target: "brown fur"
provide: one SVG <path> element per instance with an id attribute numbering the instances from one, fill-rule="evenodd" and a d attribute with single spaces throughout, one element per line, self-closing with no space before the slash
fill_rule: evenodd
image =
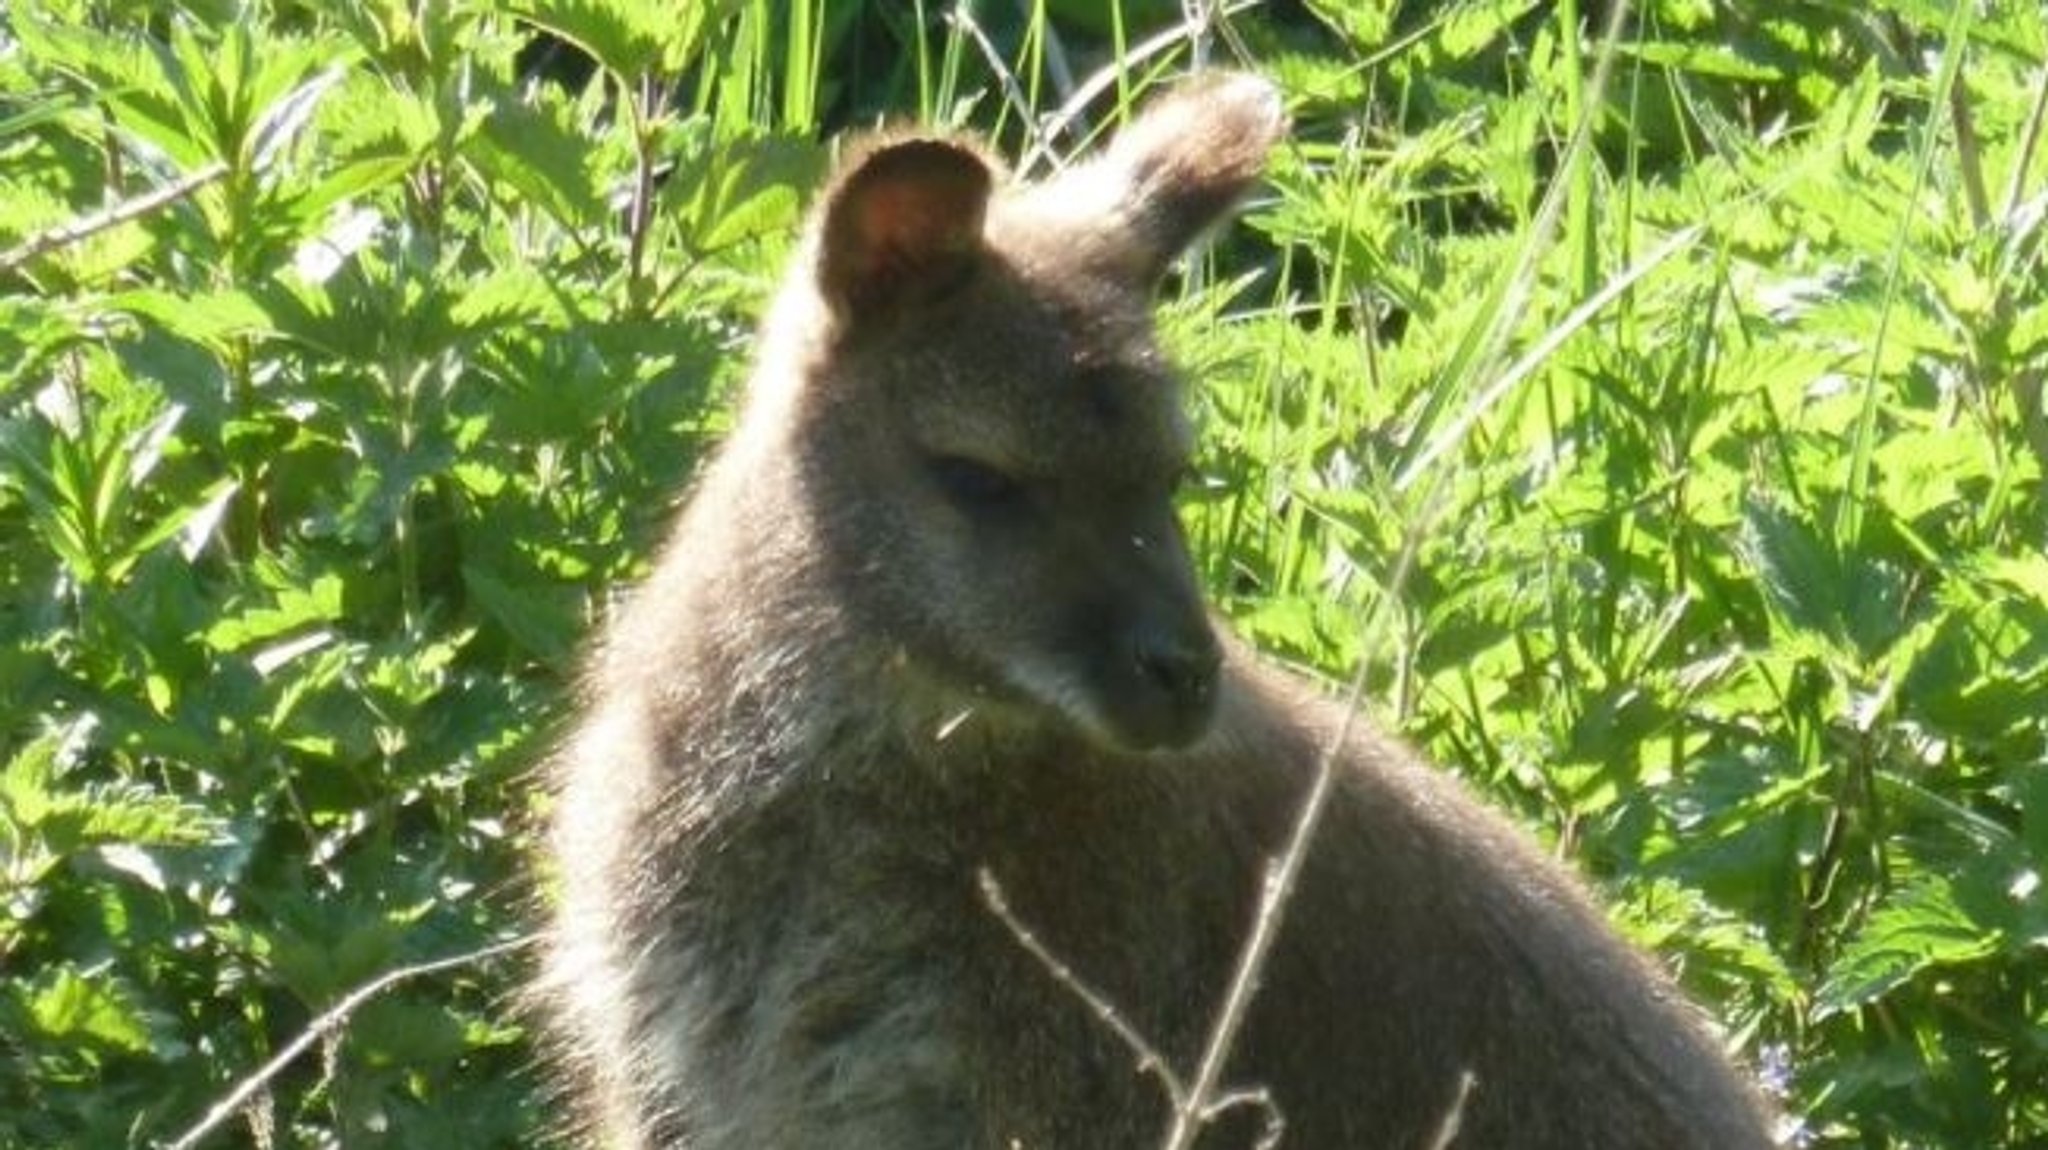
<path id="1" fill-rule="evenodd" d="M 971 143 L 884 138 L 842 164 L 764 333 L 746 411 L 688 503 L 654 574 L 614 622 L 594 663 L 587 717 L 559 755 L 553 850 L 562 885 L 545 996 L 592 1117 L 611 1147 L 1065 1150 L 1156 1145 L 1166 1125 L 1159 1085 L 983 904 L 975 876 L 986 867 L 1025 924 L 1188 1074 L 1247 930 L 1264 868 L 1285 837 L 1339 710 L 1211 632 L 1168 500 L 1189 448 L 1177 381 L 1153 343 L 1148 296 L 1160 270 L 1252 182 L 1284 123 L 1270 88 L 1241 76 L 1183 87 L 1126 130 L 1104 156 L 1039 186 L 1012 187 Z M 1293 1148 L 1423 1147 L 1472 1074 L 1456 1147 L 1746 1149 L 1770 1145 L 1761 1104 L 1662 975 L 1612 934 L 1574 881 L 1506 823 L 1386 738 L 1360 732 L 1345 746 L 1340 780 L 1226 1077 L 1272 1091 Z M 1202 1147 L 1250 1145 L 1242 1113 L 1207 1131 Z"/>

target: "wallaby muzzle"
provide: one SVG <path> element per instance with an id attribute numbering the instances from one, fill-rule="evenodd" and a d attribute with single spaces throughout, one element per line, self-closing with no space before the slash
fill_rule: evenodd
<path id="1" fill-rule="evenodd" d="M 1206 732 L 1214 715 L 1222 651 L 1205 609 L 1185 547 L 1169 518 L 1163 527 L 1131 540 L 1132 550 L 1111 566 L 1102 582 L 1104 594 L 1084 614 L 1077 638 L 1087 652 L 1091 683 L 1109 739 L 1124 750 L 1150 750 L 1188 746 Z"/>
<path id="2" fill-rule="evenodd" d="M 1173 620 L 1150 615 L 1138 621 L 1129 634 L 1129 654 L 1134 672 L 1134 690 L 1121 718 L 1122 736 L 1134 749 L 1186 746 L 1206 731 L 1215 712 L 1217 678 L 1221 662 L 1221 649 L 1205 617 L 1198 612 L 1179 612 Z"/>

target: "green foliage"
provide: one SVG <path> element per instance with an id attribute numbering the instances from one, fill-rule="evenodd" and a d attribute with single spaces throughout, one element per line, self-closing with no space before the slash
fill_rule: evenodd
<path id="1" fill-rule="evenodd" d="M 2048 643 L 2047 194 L 2038 153 L 2048 41 L 2026 6 L 1650 1 L 1609 45 L 1587 5 L 1328 3 L 1230 18 L 1228 38 L 1286 86 L 1299 128 L 1247 220 L 1168 290 L 1167 332 L 1196 387 L 1208 447 L 1186 519 L 1216 594 L 1263 647 L 1333 679 L 1364 667 L 1383 717 L 1550 836 L 1613 893 L 1623 925 L 1663 953 L 1782 1085 L 1811 1146 L 1964 1148 L 2048 1142 Z M 892 113 L 984 127 L 1013 155 L 1070 152 L 1190 59 L 1178 4 L 983 6 L 642 2 L 265 5 L 39 0 L 0 13 L 0 997 L 0 1146 L 134 1146 L 171 1140 L 326 1009 L 376 976 L 513 938 L 523 929 L 534 763 L 570 693 L 576 648 L 613 589 L 642 571 L 674 493 L 722 426 L 751 328 L 836 130 Z M 522 964 L 499 958 L 395 985 L 274 1082 L 213 1144 L 520 1145 L 551 1121 L 523 1024 L 506 1005 Z M 1067 95 L 1122 57 L 1081 115 L 1046 126 Z"/>

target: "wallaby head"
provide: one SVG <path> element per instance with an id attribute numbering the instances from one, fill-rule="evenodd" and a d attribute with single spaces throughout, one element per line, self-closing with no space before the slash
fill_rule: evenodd
<path id="1" fill-rule="evenodd" d="M 1157 346 L 1150 316 L 1152 292 L 1167 265 L 1250 186 L 1285 123 L 1276 94 L 1264 82 L 1239 75 L 1184 87 L 1150 109 L 1098 157 L 1037 184 L 1007 186 L 1003 171 L 975 145 L 940 137 L 881 138 L 849 159 L 819 205 L 803 260 L 763 343 L 810 350 L 781 374 L 794 392 L 767 400 L 785 409 L 767 422 L 784 429 L 801 501 L 820 512 L 812 525 L 821 571 L 844 582 L 832 590 L 864 633 L 887 637 L 923 680 L 972 694 L 956 702 L 1044 729 L 1048 717 L 1105 746 L 1134 750 L 1187 744 L 1201 734 L 1213 710 L 1219 654 L 1170 500 L 1193 448 L 1177 377 Z"/>

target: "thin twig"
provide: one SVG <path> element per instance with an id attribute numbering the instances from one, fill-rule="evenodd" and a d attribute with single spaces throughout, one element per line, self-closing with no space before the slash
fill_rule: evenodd
<path id="1" fill-rule="evenodd" d="M 2044 118 L 2048 118 L 2048 64 L 2044 64 L 2037 74 L 2034 102 L 2024 129 L 2020 147 L 2008 180 L 2002 219 L 2009 223 L 2017 212 L 2026 189 L 2027 178 L 2037 146 L 2042 135 Z"/>
<path id="2" fill-rule="evenodd" d="M 1959 65 L 1956 77 L 1948 92 L 1949 111 L 1956 142 L 1958 164 L 1973 229 L 1980 232 L 1989 225 L 1991 218 L 1990 203 L 1983 170 L 1980 146 L 1962 69 Z"/>
<path id="3" fill-rule="evenodd" d="M 1233 1091 L 1223 1096 L 1203 1114 L 1203 1124 L 1207 1125 L 1228 1111 L 1249 1108 L 1258 1112 L 1262 1124 L 1252 1150 L 1275 1150 L 1283 1140 L 1286 1126 L 1284 1114 L 1265 1086 Z"/>
<path id="4" fill-rule="evenodd" d="M 1161 1150 L 1188 1150 L 1217 1107 L 1212 1098 L 1260 980 L 1267 956 L 1277 936 L 1335 780 L 1337 754 L 1349 740 L 1362 707 L 1368 663 L 1362 659 L 1346 693 L 1342 720 L 1317 757 L 1313 779 L 1283 853 L 1269 866 L 1259 905 L 1220 1012 L 1213 1026 L 1190 1091 L 1176 1112 Z M 1420 532 L 1411 532 L 1392 581 L 1396 587 L 1403 583 L 1420 543 Z"/>
<path id="5" fill-rule="evenodd" d="M 1184 19 L 1190 30 L 1189 38 L 1192 71 L 1200 72 L 1208 67 L 1210 25 L 1213 17 L 1213 5 L 1207 0 L 1181 0 Z"/>
<path id="6" fill-rule="evenodd" d="M 1010 907 L 999 883 L 987 867 L 978 870 L 978 878 L 984 901 L 995 916 L 1058 983 L 1086 1004 L 1097 1017 L 1135 1056 L 1139 1072 L 1150 1072 L 1158 1078 L 1176 1110 L 1184 1106 L 1187 1096 L 1186 1089 L 1169 1062 L 1134 1025 L 1129 1022 L 1105 995 L 1088 984 L 1050 950 Z"/>
<path id="7" fill-rule="evenodd" d="M 1134 1056 L 1138 1071 L 1157 1077 L 1171 1105 L 1177 1111 L 1187 1104 L 1188 1092 L 1166 1057 L 1137 1027 L 1127 1020 L 1107 996 L 1087 983 L 1050 949 L 1013 910 L 992 872 L 984 866 L 977 873 L 983 898 L 990 911 L 1061 986 L 1085 1004 Z M 1224 1093 L 1201 1113 L 1204 1126 L 1230 1110 L 1256 1109 L 1261 1125 L 1253 1150 L 1272 1150 L 1279 1146 L 1286 1126 L 1283 1113 L 1266 1087 L 1250 1087 Z"/>
<path id="8" fill-rule="evenodd" d="M 1188 39 L 1191 47 L 1191 71 L 1199 73 L 1208 69 L 1210 52 L 1209 39 L 1212 31 L 1218 36 L 1240 64 L 1249 64 L 1252 58 L 1249 48 L 1228 21 L 1226 6 L 1221 0 L 1182 0 L 1184 23 L 1189 29 Z"/>
<path id="9" fill-rule="evenodd" d="M 350 1015 L 368 1001 L 401 982 L 487 961 L 536 942 L 539 936 L 530 934 L 460 954 L 391 970 L 352 991 L 321 1015 L 265 1064 L 244 1079 L 208 1109 L 203 1118 L 166 1146 L 164 1150 L 190 1150 L 247 1104 L 252 1097 L 317 1042 L 344 1026 Z"/>
<path id="10" fill-rule="evenodd" d="M 948 23 L 965 33 L 981 53 L 994 75 L 1007 103 L 1023 124 L 1032 148 L 1044 147 L 1046 140 L 1042 128 L 1033 112 L 1030 102 L 1013 72 L 968 10 L 968 6 L 964 1 L 951 8 L 945 18 Z"/>
<path id="11" fill-rule="evenodd" d="M 193 172 L 154 190 L 113 204 L 99 211 L 33 235 L 0 257 L 0 273 L 5 273 L 47 252 L 70 245 L 112 228 L 141 218 L 189 196 L 226 175 L 229 166 L 216 159 Z"/>
<path id="12" fill-rule="evenodd" d="M 1039 25 L 1043 46 L 1043 54 L 1048 78 L 1063 101 L 1070 96 L 1075 88 L 1072 68 L 1062 39 L 1053 21 L 1045 18 Z M 1034 0 L 1015 0 L 1020 17 L 1029 20 L 1035 5 Z"/>
<path id="13" fill-rule="evenodd" d="M 1428 1146 L 1428 1150 L 1448 1150 L 1459 1132 L 1465 1107 L 1469 1098 L 1477 1084 L 1477 1077 L 1469 1070 L 1463 1070 L 1460 1074 L 1456 1095 Z"/>
<path id="14" fill-rule="evenodd" d="M 661 115 L 661 92 L 654 73 L 650 70 L 639 75 L 636 92 L 623 92 L 625 81 L 621 78 L 622 96 L 632 107 L 635 160 L 634 181 L 628 219 L 628 268 L 627 283 L 629 298 L 636 308 L 641 302 L 647 245 L 654 218 L 655 170 L 655 122 Z"/>
<path id="15" fill-rule="evenodd" d="M 1068 132 L 1089 105 L 1135 65 L 1143 62 L 1189 39 L 1195 33 L 1192 24 L 1185 19 L 1133 46 L 1120 57 L 1098 69 L 1082 82 L 1052 115 L 1045 120 L 1043 132 L 1022 154 L 1017 166 L 1019 173 L 1029 173 L 1040 160 L 1048 160 L 1058 166 L 1062 157 L 1052 149 L 1052 142 Z M 1226 16 L 1257 6 L 1260 0 L 1231 0 L 1219 10 Z"/>

